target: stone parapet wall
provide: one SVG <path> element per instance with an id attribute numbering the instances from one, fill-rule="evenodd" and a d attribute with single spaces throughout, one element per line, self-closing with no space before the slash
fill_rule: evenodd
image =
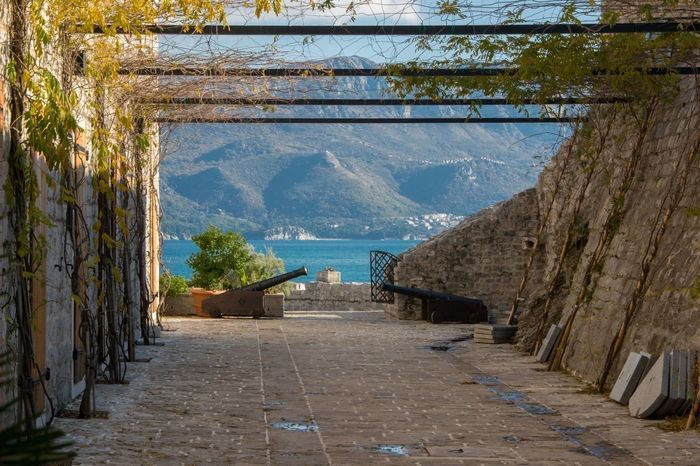
<path id="1" fill-rule="evenodd" d="M 509 312 L 534 242 L 538 227 L 538 203 L 535 189 L 530 189 L 519 194 L 507 201 L 481 211 L 463 221 L 458 225 L 415 247 L 399 256 L 399 262 L 395 270 L 395 284 L 419 288 L 477 298 L 484 301 L 493 317 L 500 317 Z M 396 305 L 390 310 L 391 314 L 404 319 L 420 319 L 421 303 L 419 299 L 396 295 Z"/>
<path id="2" fill-rule="evenodd" d="M 187 293 L 185 294 L 169 295 L 165 297 L 162 311 L 163 315 L 170 316 L 184 316 L 195 315 L 194 304 L 194 300 L 191 294 Z"/>
<path id="3" fill-rule="evenodd" d="M 285 311 L 352 311 L 385 310 L 386 305 L 370 302 L 370 285 L 366 283 L 333 283 L 311 282 L 305 284 L 305 290 L 295 290 L 285 297 Z"/>

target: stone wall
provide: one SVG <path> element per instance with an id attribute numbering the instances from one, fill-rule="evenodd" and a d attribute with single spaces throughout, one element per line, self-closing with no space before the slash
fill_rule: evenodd
<path id="1" fill-rule="evenodd" d="M 48 168 L 42 154 L 31 150 L 32 165 L 36 171 L 37 206 L 48 222 L 36 222 L 33 232 L 41 249 L 32 250 L 36 272 L 31 284 L 32 355 L 44 378 L 45 393 L 36 386 L 38 396 L 44 393 L 43 406 L 38 404 L 39 423 L 49 419 L 68 402 L 81 393 L 86 382 L 79 377 L 84 364 L 74 358 L 79 329 L 75 321 L 83 312 L 74 300 L 71 279 L 74 264 L 75 246 L 68 231 L 68 205 L 60 182 L 68 172 L 74 177 L 77 188 L 76 204 L 80 211 L 78 223 L 85 223 L 84 256 L 86 266 L 81 277 L 87 299 L 83 304 L 94 315 L 98 310 L 97 256 L 94 226 L 98 218 L 98 204 L 92 178 L 97 158 L 90 155 L 90 115 L 94 93 L 83 90 L 93 88 L 82 79 L 74 76 L 74 89 L 79 100 L 74 116 L 79 128 L 73 135 L 77 148 L 71 156 L 71 168 L 60 174 Z M 130 215 L 119 227 L 115 239 L 118 243 L 129 245 L 131 254 L 123 262 L 121 255 L 115 258 L 120 278 L 117 293 L 118 305 L 128 306 L 129 312 L 120 307 L 117 312 L 121 318 L 131 311 L 130 320 L 136 327 L 135 338 L 139 338 L 139 303 L 150 303 L 157 292 L 157 259 L 159 251 L 157 189 L 158 140 L 156 138 L 144 157 L 149 161 L 144 192 L 118 192 L 115 205 Z M 0 298 L 3 314 L 0 320 L 0 353 L 11 347 L 13 355 L 19 352 L 17 342 L 15 294 L 17 283 L 14 274 L 14 237 L 10 228 L 8 203 L 0 193 Z M 151 262 L 143 267 L 149 273 L 150 295 L 142 291 L 136 275 L 136 249 L 142 245 L 134 239 L 136 211 L 133 200 L 145 197 L 149 207 L 145 217 L 149 227 L 151 240 L 147 249 Z M 9 87 L 4 77 L 0 77 L 0 185 L 5 186 L 9 172 L 9 132 L 7 127 L 10 115 L 6 104 Z M 0 8 L 0 68 L 5 69 L 9 59 L 7 44 L 7 9 Z M 65 62 L 48 49 L 42 64 L 59 78 L 66 73 L 65 64 L 73 69 L 74 61 Z M 16 382 L 0 389 L 0 403 L 17 397 Z M 22 406 L 19 402 L 15 407 L 15 412 L 0 419 L 1 426 L 20 415 Z M 149 306 L 154 314 L 158 304 L 157 299 Z M 105 118 L 114 117 L 108 107 Z"/>
<path id="2" fill-rule="evenodd" d="M 185 294 L 169 295 L 164 298 L 163 302 L 164 302 L 162 311 L 163 315 L 170 316 L 185 316 L 196 315 L 194 309 L 194 301 L 191 294 Z"/>
<path id="3" fill-rule="evenodd" d="M 640 108 L 633 119 L 630 109 L 624 108 L 616 115 L 600 110 L 591 120 L 594 137 L 609 131 L 608 143 L 598 153 L 591 149 L 569 151 L 565 147 L 540 177 L 537 188 L 540 204 L 554 203 L 555 212 L 546 220 L 539 260 L 544 262 L 544 278 L 529 296 L 520 320 L 520 338 L 523 349 L 530 349 L 543 319 L 547 324 L 570 322 L 570 335 L 563 349 L 563 367 L 590 381 L 599 380 L 616 334 L 620 331 L 627 313 L 631 315 L 620 351 L 613 360 L 606 386 L 614 381 L 629 351 L 659 352 L 676 348 L 700 348 L 700 171 L 700 115 L 699 86 L 694 77 L 682 80 L 679 95 L 671 102 L 660 104 L 652 113 L 647 130 L 640 130 Z M 563 168 L 566 174 L 561 183 L 553 182 Z M 543 312 L 548 297 L 551 302 L 546 317 Z M 554 192 L 554 184 L 563 187 Z"/>
<path id="4" fill-rule="evenodd" d="M 385 310 L 385 305 L 370 302 L 370 285 L 365 283 L 335 283 L 311 282 L 303 284 L 306 289 L 293 291 L 285 297 L 285 311 L 325 311 L 330 312 L 345 311 Z M 168 296 L 164 299 L 163 315 L 172 316 L 182 316 L 195 315 L 193 299 L 189 293 L 180 295 Z"/>
<path id="5" fill-rule="evenodd" d="M 678 94 L 672 101 L 655 104 L 645 125 L 645 108 L 635 105 L 591 109 L 590 122 L 566 143 L 540 176 L 536 188 L 517 195 L 513 199 L 476 214 L 455 227 L 403 254 L 395 272 L 396 283 L 481 298 L 501 316 L 509 310 L 531 253 L 533 259 L 520 306 L 518 343 L 525 352 L 532 349 L 539 333 L 554 323 L 569 324 L 569 335 L 560 348 L 562 367 L 588 380 L 610 387 L 630 351 L 660 352 L 675 348 L 700 350 L 700 164 L 700 85 L 694 77 L 682 78 Z M 399 297 L 391 312 L 402 318 L 417 318 L 420 314 L 420 302 Z M 617 337 L 619 352 L 611 351 Z"/>
<path id="6" fill-rule="evenodd" d="M 365 283 L 335 283 L 311 282 L 305 284 L 305 290 L 293 290 L 285 299 L 285 311 L 351 311 L 384 310 L 386 305 L 370 302 L 370 285 Z"/>
<path id="7" fill-rule="evenodd" d="M 481 211 L 448 230 L 402 254 L 395 272 L 395 284 L 426 289 L 482 299 L 494 318 L 501 318 L 510 311 L 518 285 L 533 247 L 538 226 L 538 203 L 535 189 L 530 189 L 517 195 L 512 199 Z M 402 319 L 420 319 L 421 300 L 396 295 L 396 305 L 390 308 L 391 313 Z"/>

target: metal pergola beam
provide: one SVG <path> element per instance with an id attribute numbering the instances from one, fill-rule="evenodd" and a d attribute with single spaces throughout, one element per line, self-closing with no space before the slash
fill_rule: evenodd
<path id="1" fill-rule="evenodd" d="M 137 103 L 159 105 L 221 105 L 244 106 L 313 106 L 317 105 L 330 106 L 463 106 L 467 105 L 482 106 L 509 105 L 572 105 L 601 104 L 627 102 L 626 98 L 590 97 L 577 98 L 573 97 L 553 98 L 540 101 L 529 99 L 518 101 L 502 98 L 473 98 L 451 99 L 429 99 L 365 98 L 352 99 L 342 98 L 294 98 L 290 99 L 278 98 L 249 98 L 183 97 L 163 98 L 154 97 L 140 99 Z"/>
<path id="2" fill-rule="evenodd" d="M 239 117 L 221 118 L 213 117 L 209 118 L 205 117 L 182 118 L 178 117 L 156 117 L 152 121 L 158 123 L 176 123 L 181 124 L 204 123 L 249 124 L 382 124 L 444 124 L 448 123 L 473 124 L 540 123 L 563 123 L 581 121 L 585 119 L 580 117 L 541 118 L 515 117 L 497 117 L 457 118 L 453 117 L 419 118 L 325 118 L 269 117 Z"/>
<path id="3" fill-rule="evenodd" d="M 519 35 L 542 34 L 586 34 L 674 32 L 681 30 L 700 31 L 700 22 L 683 22 L 670 21 L 665 22 L 619 23 L 615 24 L 593 23 L 572 24 L 566 23 L 542 24 L 455 25 L 284 25 L 204 25 L 198 30 L 191 26 L 176 24 L 150 24 L 137 29 L 146 30 L 155 34 L 174 35 L 268 36 L 291 35 L 358 36 L 362 35 L 377 36 L 459 35 Z M 101 34 L 107 29 L 96 25 L 91 28 L 77 29 L 81 32 Z M 133 31 L 116 29 L 117 33 L 129 34 Z"/>
<path id="4" fill-rule="evenodd" d="M 169 67 L 147 67 L 143 68 L 124 68 L 119 70 L 119 74 L 124 75 L 153 76 L 194 76 L 263 77 L 384 77 L 388 76 L 403 77 L 484 77 L 491 76 L 512 75 L 518 72 L 518 68 L 404 68 L 329 68 L 240 68 Z M 700 74 L 700 67 L 650 67 L 648 68 L 635 68 L 636 71 L 652 75 L 659 75 L 674 74 L 689 75 Z M 622 71 L 603 69 L 592 69 L 591 74 L 596 76 L 611 75 L 620 75 Z"/>

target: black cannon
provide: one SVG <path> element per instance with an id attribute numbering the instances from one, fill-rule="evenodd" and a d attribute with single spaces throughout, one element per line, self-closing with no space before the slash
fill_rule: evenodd
<path id="1" fill-rule="evenodd" d="M 264 291 L 268 289 L 300 276 L 304 276 L 309 273 L 304 266 L 293 271 L 260 281 L 213 296 L 203 301 L 202 310 L 212 317 L 231 316 L 249 316 L 254 318 L 265 317 L 282 317 L 284 306 L 283 295 L 266 295 Z"/>
<path id="2" fill-rule="evenodd" d="M 475 323 L 488 322 L 488 311 L 482 300 L 429 290 L 395 285 L 394 280 L 394 269 L 398 261 L 397 257 L 382 251 L 370 251 L 371 281 L 371 300 L 375 302 L 394 303 L 394 293 L 421 299 L 421 319 L 436 323 L 447 321 Z"/>

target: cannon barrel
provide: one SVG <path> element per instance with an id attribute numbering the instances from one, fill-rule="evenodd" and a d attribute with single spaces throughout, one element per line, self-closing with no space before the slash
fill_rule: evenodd
<path id="1" fill-rule="evenodd" d="M 385 290 L 408 296 L 416 297 L 422 299 L 441 301 L 452 301 L 468 303 L 479 306 L 484 306 L 483 301 L 477 299 L 464 297 L 435 291 L 409 287 L 399 286 L 384 282 L 382 286 Z"/>
<path id="2" fill-rule="evenodd" d="M 300 276 L 306 276 L 308 272 L 305 266 L 301 268 L 263 280 L 238 288 L 237 290 L 258 291 L 263 291 L 270 288 Z"/>

